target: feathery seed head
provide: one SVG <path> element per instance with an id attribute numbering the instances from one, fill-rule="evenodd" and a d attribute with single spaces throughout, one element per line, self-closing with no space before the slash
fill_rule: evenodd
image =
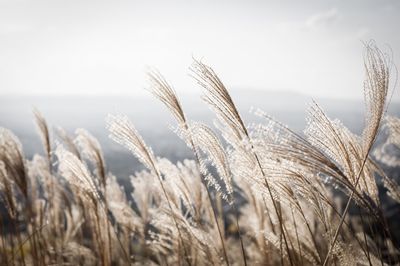
<path id="1" fill-rule="evenodd" d="M 148 77 L 150 85 L 150 89 L 151 93 L 165 105 L 170 111 L 173 115 L 177 121 L 180 127 L 186 128 L 186 119 L 180 102 L 174 90 L 168 83 L 162 75 L 156 70 L 148 71 Z"/>
<path id="2" fill-rule="evenodd" d="M 159 173 L 154 164 L 155 160 L 153 153 L 151 149 L 147 147 L 144 141 L 128 118 L 122 115 L 110 115 L 106 118 L 107 128 L 110 133 L 110 138 L 129 149 L 138 160 L 142 163 L 149 169 L 155 173 Z"/>

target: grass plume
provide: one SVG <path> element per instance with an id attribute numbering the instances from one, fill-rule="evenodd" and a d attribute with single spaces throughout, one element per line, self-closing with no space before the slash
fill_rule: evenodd
<path id="1" fill-rule="evenodd" d="M 196 59 L 191 67 L 191 74 L 203 90 L 203 99 L 215 113 L 218 119 L 217 130 L 201 122 L 189 120 L 174 89 L 158 71 L 148 72 L 150 92 L 166 106 L 176 121 L 178 134 L 192 151 L 195 159 L 176 162 L 156 156 L 127 117 L 123 115 L 109 115 L 105 121 L 111 139 L 125 147 L 147 168 L 134 173 L 129 178 L 131 187 L 121 187 L 119 178 L 110 173 L 99 141 L 88 131 L 81 128 L 70 134 L 58 127 L 53 135 L 52 128 L 36 108 L 33 113 L 44 150 L 44 156 L 37 154 L 30 158 L 25 157 L 20 141 L 9 129 L 0 128 L 0 204 L 3 211 L 0 217 L 0 260 L 3 265 L 273 265 L 396 265 L 400 263 L 400 246 L 396 226 L 386 210 L 384 194 L 380 193 L 383 186 L 396 207 L 400 206 L 400 187 L 387 169 L 400 166 L 399 159 L 392 151 L 400 148 L 400 119 L 386 114 L 392 61 L 371 42 L 365 47 L 365 127 L 360 135 L 353 133 L 338 120 L 330 118 L 318 103 L 312 102 L 308 110 L 306 127 L 303 133 L 296 132 L 259 109 L 254 114 L 264 119 L 261 123 L 246 125 L 224 83 L 212 68 Z M 382 137 L 382 143 L 374 145 L 378 137 Z"/>

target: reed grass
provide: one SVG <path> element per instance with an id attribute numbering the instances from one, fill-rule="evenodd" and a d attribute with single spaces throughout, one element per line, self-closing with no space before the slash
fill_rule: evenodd
<path id="1" fill-rule="evenodd" d="M 382 183 L 395 204 L 400 204 L 400 186 L 382 168 L 400 166 L 400 159 L 388 152 L 393 148 L 400 149 L 400 119 L 386 114 L 392 65 L 391 59 L 371 42 L 366 44 L 364 62 L 366 77 L 364 85 L 365 105 L 364 129 L 360 135 L 351 132 L 339 121 L 328 117 L 321 106 L 314 102 L 309 106 L 306 129 L 303 134 L 297 133 L 259 109 L 254 113 L 265 120 L 261 123 L 246 126 L 227 88 L 214 70 L 203 62 L 195 60 L 190 69 L 193 77 L 203 91 L 203 100 L 216 113 L 218 133 L 205 123 L 189 121 L 174 89 L 160 73 L 154 70 L 149 72 L 149 91 L 166 106 L 177 122 L 176 133 L 194 153 L 194 159 L 175 163 L 156 156 L 127 117 L 122 115 L 108 115 L 106 125 L 112 139 L 129 150 L 147 168 L 129 177 L 134 191 L 129 195 L 108 170 L 99 141 L 85 129 L 79 129 L 71 136 L 59 127 L 53 132 L 43 116 L 35 108 L 34 115 L 45 156 L 36 154 L 31 160 L 26 158 L 18 138 L 9 130 L 0 127 L 0 202 L 4 210 L 0 218 L 0 265 L 398 265 L 400 261 L 400 247 L 394 225 L 389 223 L 379 190 Z M 386 137 L 386 141 L 374 146 L 378 136 Z"/>

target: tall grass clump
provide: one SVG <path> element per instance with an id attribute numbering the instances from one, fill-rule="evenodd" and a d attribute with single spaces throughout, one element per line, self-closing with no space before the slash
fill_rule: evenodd
<path id="1" fill-rule="evenodd" d="M 398 265 L 400 261 L 400 244 L 396 238 L 400 235 L 385 209 L 383 198 L 389 197 L 394 204 L 400 204 L 400 187 L 387 169 L 400 167 L 400 159 L 392 151 L 400 148 L 400 119 L 386 114 L 391 85 L 391 58 L 370 42 L 365 47 L 364 67 L 366 76 L 364 84 L 365 106 L 364 128 L 360 135 L 353 133 L 338 120 L 329 118 L 318 102 L 311 103 L 308 110 L 306 127 L 303 133 L 297 133 L 259 109 L 254 112 L 264 122 L 247 125 L 223 82 L 213 69 L 201 61 L 194 60 L 189 72 L 203 92 L 202 99 L 216 114 L 216 130 L 202 122 L 192 121 L 187 117 L 184 107 L 174 89 L 158 71 L 152 70 L 148 72 L 149 85 L 148 89 L 168 110 L 176 120 L 175 132 L 193 153 L 193 159 L 174 163 L 166 158 L 159 158 L 147 144 L 126 115 L 109 115 L 105 121 L 111 139 L 128 149 L 146 168 L 129 177 L 133 190 L 130 194 L 117 181 L 117 177 L 109 172 L 99 141 L 85 129 L 77 129 L 74 134 L 69 134 L 60 127 L 53 131 L 38 110 L 33 111 L 45 155 L 36 154 L 31 160 L 25 157 L 21 143 L 11 131 L 0 127 L 0 199 L 1 204 L 0 231 L 0 265 Z"/>

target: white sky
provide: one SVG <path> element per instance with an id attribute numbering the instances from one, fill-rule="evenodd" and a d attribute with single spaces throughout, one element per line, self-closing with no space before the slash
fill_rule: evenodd
<path id="1" fill-rule="evenodd" d="M 393 50 L 395 63 L 400 64 L 400 1 L 349 0 L 345 1 L 330 0 L 324 1 L 189 1 L 121 1 L 49 0 L 45 1 L 13 0 L 0 0 L 0 94 L 52 93 L 63 94 L 136 93 L 146 87 L 145 74 L 147 65 L 157 67 L 180 92 L 198 90 L 197 86 L 188 75 L 192 57 L 201 58 L 215 69 L 228 87 L 245 89 L 288 90 L 307 94 L 317 97 L 339 97 L 362 98 L 363 67 L 362 62 L 363 42 L 373 38 L 383 49 L 387 43 Z M 396 90 L 394 100 L 400 100 L 400 91 Z"/>

